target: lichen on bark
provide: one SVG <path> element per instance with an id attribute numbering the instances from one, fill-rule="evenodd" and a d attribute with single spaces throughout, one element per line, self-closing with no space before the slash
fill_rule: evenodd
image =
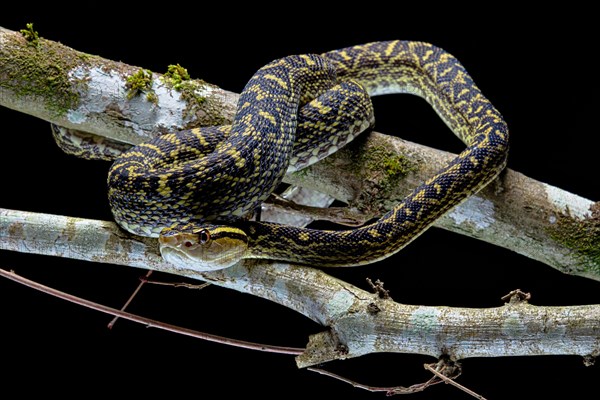
<path id="1" fill-rule="evenodd" d="M 161 79 L 162 75 L 144 70 L 146 76 L 152 74 L 151 85 L 144 85 L 140 88 L 126 87 L 127 77 L 135 75 L 139 68 L 78 51 L 53 41 L 36 37 L 29 28 L 25 30 L 26 35 L 0 27 L 0 105 L 15 109 L 64 127 L 94 134 L 127 143 L 136 144 L 157 134 L 198 127 L 228 124 L 233 117 L 238 96 L 201 80 L 188 78 L 185 69 L 179 66 L 171 67 L 167 72 L 170 76 L 165 80 Z M 175 79 L 175 85 L 168 84 Z"/>
<path id="2" fill-rule="evenodd" d="M 400 181 L 410 173 L 417 171 L 419 167 L 417 163 L 404 155 L 389 148 L 389 144 L 375 137 L 367 143 L 356 146 L 349 146 L 349 151 L 353 152 L 350 158 L 357 161 L 350 166 L 352 173 L 357 174 L 364 183 L 359 195 L 354 202 L 357 207 L 368 214 L 378 214 L 389 210 L 401 200 L 392 195 L 398 187 Z"/>
<path id="3" fill-rule="evenodd" d="M 580 261 L 581 272 L 585 275 L 596 276 L 600 274 L 600 202 L 594 202 L 590 208 L 590 216 L 583 218 L 579 218 L 568 213 L 558 214 L 555 221 L 548 229 L 548 233 L 551 238 L 557 242 L 572 250 L 575 258 Z"/>

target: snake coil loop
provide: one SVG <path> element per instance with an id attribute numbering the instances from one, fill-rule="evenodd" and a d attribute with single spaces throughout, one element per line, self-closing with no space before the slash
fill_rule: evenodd
<path id="1" fill-rule="evenodd" d="M 483 95 L 461 64 L 450 54 L 425 42 L 389 41 L 360 45 L 317 55 L 292 56 L 276 60 L 262 68 L 251 78 L 241 95 L 233 126 L 210 127 L 166 135 L 136 147 L 125 153 L 114 163 L 109 174 L 109 200 L 116 221 L 128 231 L 145 236 L 160 236 L 161 253 L 166 260 L 184 268 L 210 270 L 229 267 L 244 258 L 267 258 L 323 266 L 350 266 L 371 263 L 394 254 L 420 234 L 442 215 L 490 182 L 504 168 L 508 151 L 508 129 L 501 115 Z M 339 149 L 372 124 L 373 112 L 369 97 L 389 93 L 411 93 L 424 98 L 457 136 L 467 145 L 466 149 L 374 223 L 359 228 L 342 231 L 325 231 L 244 220 L 240 217 L 256 208 L 277 186 L 286 172 L 307 166 Z"/>

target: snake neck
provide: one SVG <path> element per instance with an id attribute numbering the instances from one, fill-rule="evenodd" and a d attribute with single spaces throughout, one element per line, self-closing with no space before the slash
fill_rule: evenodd
<path id="1" fill-rule="evenodd" d="M 491 171 L 480 171 L 480 180 L 474 181 L 466 175 L 454 182 L 451 187 L 445 185 L 446 174 L 451 174 L 453 169 L 459 170 L 464 162 L 464 158 L 450 165 L 438 174 L 418 187 L 399 204 L 374 222 L 358 228 L 347 230 L 320 230 L 272 223 L 249 221 L 238 221 L 236 225 L 245 232 L 248 238 L 248 245 L 245 258 L 269 259 L 308 265 L 315 267 L 344 267 L 370 264 L 384 259 L 398 252 L 409 244 L 446 213 L 467 199 L 469 195 L 480 190 L 498 175 L 504 164 Z"/>

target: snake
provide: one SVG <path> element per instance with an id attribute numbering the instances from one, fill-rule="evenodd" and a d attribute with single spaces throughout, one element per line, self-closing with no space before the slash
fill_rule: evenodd
<path id="1" fill-rule="evenodd" d="M 162 258 L 178 267 L 206 271 L 228 268 L 246 259 L 266 259 L 324 267 L 358 266 L 372 263 L 393 255 L 421 234 L 443 215 L 491 182 L 505 168 L 508 152 L 508 127 L 502 116 L 478 88 L 466 70 L 454 56 L 430 43 L 397 40 L 368 43 L 323 53 L 287 56 L 265 65 L 254 74 L 241 93 L 232 125 L 199 128 L 161 136 L 126 151 L 112 165 L 108 178 L 108 198 L 115 219 L 121 227 L 137 235 L 158 237 Z M 343 230 L 322 230 L 257 221 L 248 218 L 275 189 L 287 172 L 305 168 L 341 148 L 374 123 L 370 96 L 406 92 L 424 98 L 455 135 L 466 145 L 465 149 L 378 219 L 360 227 Z"/>

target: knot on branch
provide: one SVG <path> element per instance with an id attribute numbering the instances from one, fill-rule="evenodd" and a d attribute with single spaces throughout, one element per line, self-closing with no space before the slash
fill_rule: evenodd
<path id="1" fill-rule="evenodd" d="M 381 310 L 377 304 L 373 303 L 369 303 L 367 307 L 367 312 L 372 315 L 374 315 L 378 314 Z"/>
<path id="2" fill-rule="evenodd" d="M 594 355 L 590 354 L 583 357 L 583 360 L 584 366 L 589 367 L 590 367 L 596 364 L 595 363 L 596 358 Z"/>
<path id="3" fill-rule="evenodd" d="M 510 292 L 506 295 L 501 298 L 502 302 L 503 301 L 507 304 L 515 304 L 528 303 L 528 302 L 531 298 L 531 294 L 529 293 L 524 292 L 519 289 L 517 289 Z"/>
<path id="4" fill-rule="evenodd" d="M 377 279 L 374 283 L 370 278 L 366 278 L 367 282 L 376 295 L 377 294 L 380 299 L 392 300 L 390 293 L 388 290 L 384 289 L 384 284 L 382 281 L 378 280 Z"/>

